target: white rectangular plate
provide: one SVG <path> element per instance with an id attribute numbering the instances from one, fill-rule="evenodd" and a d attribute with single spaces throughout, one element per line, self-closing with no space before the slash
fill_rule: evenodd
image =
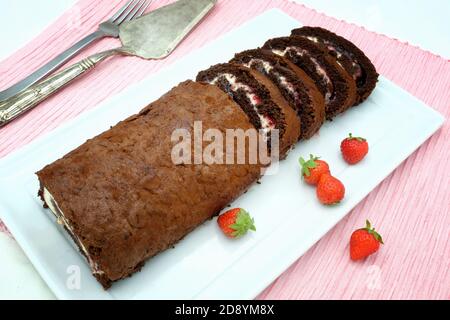
<path id="1" fill-rule="evenodd" d="M 257 231 L 237 241 L 228 240 L 218 230 L 215 219 L 200 226 L 175 247 L 148 261 L 141 272 L 117 283 L 109 291 L 104 291 L 91 274 L 84 259 L 67 239 L 65 233 L 48 214 L 37 197 L 38 183 L 35 172 L 126 117 L 133 114 L 183 80 L 195 77 L 197 72 L 213 64 L 226 61 L 239 51 L 260 46 L 269 38 L 288 35 L 291 29 L 299 26 L 299 22 L 278 10 L 270 10 L 230 33 L 184 58 L 156 75 L 151 76 L 75 119 L 0 161 L 0 210 L 1 216 L 36 268 L 58 298 L 69 299 L 97 298 L 102 299 L 163 299 L 167 298 L 178 299 L 250 299 L 256 296 L 338 222 L 405 159 L 440 127 L 444 120 L 442 116 L 409 94 L 382 77 L 375 91 L 368 101 L 323 126 L 319 134 L 308 141 L 300 143 L 281 164 L 277 175 L 263 177 L 261 185 L 256 185 L 231 205 L 247 208 L 255 218 Z M 322 156 L 332 165 L 334 174 L 344 182 L 347 191 L 345 200 L 339 205 L 331 208 L 319 205 L 314 190 L 301 182 L 297 158 L 311 153 Z M 351 131 L 367 138 L 371 148 L 369 156 L 360 165 L 350 167 L 342 161 L 339 151 L 339 143 Z M 79 266 L 81 276 L 80 289 L 70 286 L 74 270 L 71 266 Z"/>

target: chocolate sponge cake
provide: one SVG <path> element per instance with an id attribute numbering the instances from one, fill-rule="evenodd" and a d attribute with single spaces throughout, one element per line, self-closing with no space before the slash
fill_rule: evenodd
<path id="1" fill-rule="evenodd" d="M 269 50 L 257 49 L 244 51 L 236 55 L 230 62 L 239 64 L 255 70 L 269 79 L 276 86 L 292 108 L 296 111 L 300 119 L 301 125 L 301 134 L 300 138 L 305 139 L 309 138 L 318 131 L 324 120 L 325 116 L 325 110 L 324 99 L 311 79 L 303 72 L 294 67 L 282 57 L 275 54 Z"/>
<path id="2" fill-rule="evenodd" d="M 226 129 L 249 129 L 254 128 L 247 116 L 235 102 L 215 86 L 188 81 L 181 84 L 141 111 L 87 142 L 37 173 L 40 183 L 39 194 L 65 227 L 86 257 L 94 275 L 106 289 L 112 282 L 126 277 L 141 268 L 146 259 L 172 246 L 196 227 L 216 214 L 244 191 L 261 176 L 260 164 L 174 164 L 171 157 L 173 144 L 171 137 L 175 129 L 191 130 L 195 120 L 202 121 L 203 131 L 213 127 L 224 133 Z"/>
<path id="3" fill-rule="evenodd" d="M 279 152 L 281 157 L 284 157 L 287 153 L 298 140 L 300 136 L 300 121 L 295 112 L 270 80 L 250 69 L 236 64 L 227 63 L 213 66 L 205 71 L 201 71 L 197 76 L 197 81 L 204 82 L 217 85 L 222 90 L 231 96 L 241 107 L 246 112 L 256 129 L 262 129 L 268 131 L 275 129 L 279 129 L 280 148 Z"/>
<path id="4" fill-rule="evenodd" d="M 353 78 L 342 67 L 337 64 L 336 59 L 326 53 L 318 46 L 313 42 L 300 36 L 285 37 L 272 39 L 264 44 L 263 48 L 268 49 L 278 55 L 285 57 L 311 77 L 315 82 L 325 98 L 326 114 L 326 118 L 330 120 L 347 109 L 354 104 L 356 97 L 356 84 Z"/>
<path id="5" fill-rule="evenodd" d="M 306 38 L 321 46 L 326 52 L 335 57 L 340 65 L 350 74 L 356 82 L 358 96 L 356 104 L 360 103 L 368 97 L 375 87 L 378 78 L 378 74 L 374 66 L 367 56 L 358 47 L 348 40 L 328 30 L 318 27 L 303 27 L 292 30 L 292 35 L 305 37 Z"/>

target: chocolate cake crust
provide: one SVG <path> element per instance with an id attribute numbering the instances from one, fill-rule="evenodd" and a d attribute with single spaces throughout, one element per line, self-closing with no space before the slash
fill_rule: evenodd
<path id="1" fill-rule="evenodd" d="M 216 86 L 187 81 L 179 85 L 137 114 L 119 123 L 107 131 L 88 141 L 62 158 L 47 166 L 37 173 L 42 187 L 39 192 L 42 196 L 45 190 L 51 194 L 67 221 L 75 241 L 87 250 L 88 257 L 95 265 L 94 274 L 105 289 L 114 281 L 124 278 L 139 270 L 147 259 L 172 246 L 200 224 L 216 214 L 261 176 L 261 164 L 174 164 L 171 157 L 172 148 L 174 144 L 171 140 L 174 129 L 185 129 L 191 132 L 194 121 L 202 121 L 203 130 L 214 128 L 223 132 L 227 129 L 241 129 L 246 130 L 254 128 L 241 108 Z"/>

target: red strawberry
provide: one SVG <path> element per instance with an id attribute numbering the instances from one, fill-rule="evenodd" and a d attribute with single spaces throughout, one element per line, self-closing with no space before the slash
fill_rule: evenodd
<path id="1" fill-rule="evenodd" d="M 310 160 L 306 161 L 300 156 L 299 162 L 302 168 L 302 175 L 306 183 L 312 185 L 316 185 L 323 174 L 330 174 L 329 166 L 325 161 L 319 160 L 319 157 L 315 157 L 312 155 L 310 155 Z"/>
<path id="2" fill-rule="evenodd" d="M 381 236 L 371 226 L 370 222 L 366 219 L 366 228 L 364 228 L 354 231 L 351 236 L 350 243 L 350 256 L 353 261 L 363 259 L 376 252 L 380 248 L 380 243 L 384 244 Z"/>
<path id="3" fill-rule="evenodd" d="M 243 209 L 239 208 L 235 208 L 228 211 L 219 216 L 217 221 L 219 226 L 226 236 L 233 238 L 237 238 L 242 236 L 246 234 L 248 230 L 256 231 L 254 224 L 254 219 L 250 216 L 248 212 Z"/>
<path id="4" fill-rule="evenodd" d="M 351 164 L 355 164 L 359 162 L 367 155 L 369 148 L 367 141 L 363 138 L 359 137 L 353 137 L 351 133 L 350 133 L 348 138 L 344 139 L 341 144 L 341 151 L 344 159 L 347 163 Z"/>
<path id="5" fill-rule="evenodd" d="M 319 200 L 322 204 L 327 205 L 332 205 L 337 204 L 344 198 L 345 192 L 345 188 L 341 181 L 334 177 L 329 174 L 323 174 L 320 179 L 317 185 L 316 193 Z"/>

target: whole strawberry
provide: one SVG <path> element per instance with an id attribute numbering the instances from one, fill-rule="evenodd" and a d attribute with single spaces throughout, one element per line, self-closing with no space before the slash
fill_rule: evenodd
<path id="1" fill-rule="evenodd" d="M 310 159 L 306 161 L 300 156 L 299 162 L 301 167 L 302 176 L 305 182 L 311 185 L 316 185 L 323 174 L 330 174 L 329 166 L 325 161 L 319 160 L 319 157 L 314 157 L 311 153 Z"/>
<path id="2" fill-rule="evenodd" d="M 345 188 L 341 181 L 334 177 L 329 174 L 323 174 L 318 182 L 316 190 L 316 194 L 320 202 L 325 205 L 333 205 L 337 204 L 344 198 L 345 192 Z"/>
<path id="3" fill-rule="evenodd" d="M 363 259 L 379 250 L 380 244 L 384 244 L 381 235 L 376 232 L 374 228 L 371 227 L 371 223 L 366 219 L 366 227 L 355 231 L 352 233 L 350 241 L 350 256 L 353 261 Z"/>
<path id="4" fill-rule="evenodd" d="M 353 137 L 351 133 L 350 133 L 348 138 L 344 139 L 341 144 L 341 151 L 344 159 L 347 163 L 351 164 L 355 164 L 361 161 L 367 154 L 369 150 L 369 147 L 366 139 L 359 137 Z"/>
<path id="5" fill-rule="evenodd" d="M 221 229 L 227 237 L 234 238 L 238 238 L 246 234 L 248 230 L 256 231 L 254 224 L 254 219 L 250 216 L 248 212 L 243 209 L 239 208 L 234 208 L 224 213 L 219 216 L 217 221 Z"/>

